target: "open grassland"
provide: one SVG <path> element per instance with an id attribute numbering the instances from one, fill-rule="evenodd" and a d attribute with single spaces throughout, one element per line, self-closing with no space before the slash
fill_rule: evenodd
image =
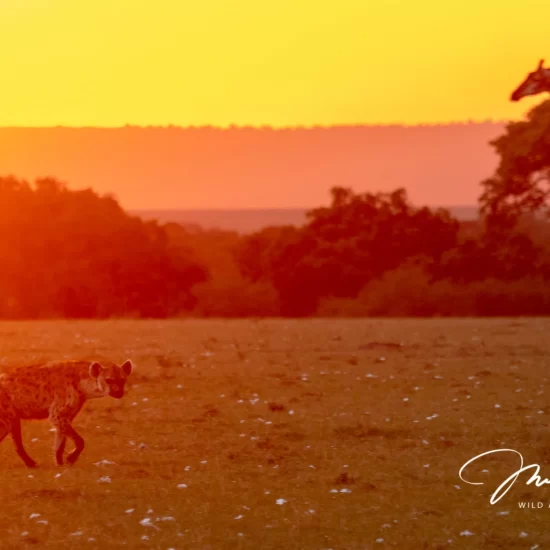
<path id="1" fill-rule="evenodd" d="M 23 438 L 28 451 L 39 463 L 39 469 L 26 470 L 7 438 L 0 446 L 1 481 L 0 504 L 0 548 L 83 548 L 273 549 L 464 548 L 550 548 L 550 487 L 526 486 L 526 473 L 494 507 L 488 501 L 495 488 L 519 466 L 517 457 L 501 455 L 473 464 L 467 476 L 485 485 L 469 485 L 458 479 L 460 465 L 481 452 L 502 447 L 520 450 L 527 464 L 540 463 L 542 477 L 550 476 L 550 440 L 547 384 L 550 320 L 535 319 L 443 320 L 295 320 L 228 321 L 206 320 L 74 322 L 8 322 L 0 324 L 1 367 L 59 358 L 132 359 L 136 368 L 124 400 L 105 398 L 87 403 L 74 424 L 88 444 L 76 466 L 57 468 L 52 457 L 53 434 L 47 421 L 23 422 Z M 544 509 L 519 509 L 518 501 L 544 501 Z"/>

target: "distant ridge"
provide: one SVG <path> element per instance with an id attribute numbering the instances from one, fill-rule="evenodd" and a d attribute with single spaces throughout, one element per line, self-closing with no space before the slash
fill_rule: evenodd
<path id="1" fill-rule="evenodd" d="M 252 233 L 266 227 L 271 226 L 290 225 L 299 226 L 306 222 L 306 212 L 310 209 L 244 209 L 210 210 L 135 210 L 130 212 L 147 220 L 156 220 L 162 223 L 173 222 L 190 226 L 198 226 L 204 229 L 217 229 L 229 231 L 236 231 L 242 234 Z M 474 206 L 456 206 L 447 208 L 458 219 L 464 221 L 475 220 L 478 214 L 478 208 Z"/>
<path id="2" fill-rule="evenodd" d="M 336 186 L 350 187 L 355 191 L 388 192 L 404 186 L 412 203 L 417 205 L 476 204 L 481 191 L 479 182 L 493 174 L 498 158 L 488 142 L 503 133 L 504 123 L 487 122 L 443 125 L 401 126 L 397 125 L 316 127 L 275 129 L 271 128 L 232 127 L 225 129 L 210 127 L 185 128 L 173 127 L 69 128 L 0 128 L 0 175 L 10 174 L 32 180 L 37 177 L 54 176 L 68 183 L 71 188 L 91 188 L 102 194 L 112 193 L 127 210 L 181 210 L 299 209 L 304 205 L 328 204 L 330 188 Z"/>

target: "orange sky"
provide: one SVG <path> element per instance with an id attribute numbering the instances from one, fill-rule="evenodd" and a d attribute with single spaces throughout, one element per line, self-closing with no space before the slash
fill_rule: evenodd
<path id="1" fill-rule="evenodd" d="M 157 0 L 150 2 L 131 0 L 95 0 L 89 3 L 72 0 L 0 0 L 1 126 L 90 126 L 153 125 L 316 125 L 372 123 L 426 123 L 471 120 L 518 118 L 542 97 L 509 103 L 509 93 L 545 54 L 550 59 L 548 36 L 550 4 L 547 0 L 506 1 L 378 0 L 280 0 L 271 3 L 254 0 Z"/>

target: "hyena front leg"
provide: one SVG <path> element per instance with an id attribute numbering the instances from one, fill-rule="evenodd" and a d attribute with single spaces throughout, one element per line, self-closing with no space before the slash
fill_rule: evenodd
<path id="1" fill-rule="evenodd" d="M 63 465 L 63 456 L 65 448 L 66 442 L 66 436 L 63 436 L 60 432 L 56 427 L 56 434 L 54 444 L 54 452 L 57 465 Z"/>
<path id="2" fill-rule="evenodd" d="M 36 462 L 29 456 L 24 448 L 22 441 L 21 425 L 19 417 L 15 417 L 11 422 L 11 434 L 16 448 L 16 452 L 24 462 L 27 467 L 32 468 L 36 467 Z"/>
<path id="3" fill-rule="evenodd" d="M 75 449 L 67 455 L 67 463 L 72 465 L 76 461 L 84 448 L 84 440 L 76 431 L 72 426 L 68 418 L 58 418 L 52 419 L 52 423 L 56 429 L 56 435 L 54 447 L 56 460 L 60 466 L 63 462 L 63 454 L 67 438 L 72 439 L 75 445 Z"/>

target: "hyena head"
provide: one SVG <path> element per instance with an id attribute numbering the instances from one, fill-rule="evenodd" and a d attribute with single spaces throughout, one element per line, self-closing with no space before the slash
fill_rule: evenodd
<path id="1" fill-rule="evenodd" d="M 121 367 L 114 364 L 103 366 L 96 362 L 92 363 L 89 368 L 89 375 L 97 381 L 97 388 L 102 396 L 110 395 L 115 398 L 119 399 L 123 397 L 126 380 L 132 370 L 132 363 L 128 359 Z"/>

